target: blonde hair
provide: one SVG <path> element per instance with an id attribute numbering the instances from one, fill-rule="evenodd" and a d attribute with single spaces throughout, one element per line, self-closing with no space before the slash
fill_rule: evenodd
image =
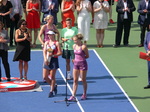
<path id="1" fill-rule="evenodd" d="M 45 20 L 47 22 L 50 18 L 54 18 L 53 17 L 52 15 L 48 15 L 44 18 L 44 22 Z"/>
<path id="2" fill-rule="evenodd" d="M 83 35 L 82 34 L 78 34 L 73 37 L 76 38 L 80 40 L 84 39 L 83 38 Z"/>
<path id="3" fill-rule="evenodd" d="M 77 36 L 79 40 L 82 40 L 83 39 L 83 35 L 82 34 L 78 34 Z"/>

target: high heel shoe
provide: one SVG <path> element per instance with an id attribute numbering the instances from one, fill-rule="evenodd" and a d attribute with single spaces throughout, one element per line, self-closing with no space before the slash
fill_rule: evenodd
<path id="1" fill-rule="evenodd" d="M 24 81 L 27 81 L 27 75 L 24 75 Z"/>
<path id="2" fill-rule="evenodd" d="M 103 45 L 99 45 L 100 49 L 101 48 L 105 47 Z"/>

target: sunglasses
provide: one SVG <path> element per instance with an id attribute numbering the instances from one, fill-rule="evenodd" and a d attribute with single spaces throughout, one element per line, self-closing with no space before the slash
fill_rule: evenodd
<path id="1" fill-rule="evenodd" d="M 28 25 L 26 24 L 20 24 L 23 25 Z"/>

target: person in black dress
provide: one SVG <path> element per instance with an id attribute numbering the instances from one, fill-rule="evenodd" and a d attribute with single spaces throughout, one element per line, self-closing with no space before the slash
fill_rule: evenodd
<path id="1" fill-rule="evenodd" d="M 10 26 L 10 14 L 9 16 L 10 12 L 11 14 L 12 8 L 13 7 L 10 1 L 6 0 L 0 0 L 0 21 L 2 21 L 4 25 L 4 27 L 7 31 Z"/>
<path id="2" fill-rule="evenodd" d="M 15 39 L 17 43 L 17 45 L 15 53 L 13 60 L 14 61 L 19 61 L 19 65 L 20 77 L 20 81 L 23 81 L 23 77 L 26 82 L 27 78 L 28 66 L 28 61 L 30 61 L 30 50 L 31 52 L 30 45 L 31 37 L 29 33 L 29 31 L 26 26 L 27 24 L 25 20 L 23 19 L 21 19 L 18 23 L 18 28 L 20 29 L 17 29 L 15 35 Z M 24 71 L 24 77 L 23 74 L 23 69 Z"/>

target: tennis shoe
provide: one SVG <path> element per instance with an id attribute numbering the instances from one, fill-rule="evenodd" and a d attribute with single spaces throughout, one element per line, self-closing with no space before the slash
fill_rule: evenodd
<path id="1" fill-rule="evenodd" d="M 73 96 L 72 96 L 67 100 L 70 101 L 76 101 L 76 98 Z"/>
<path id="2" fill-rule="evenodd" d="M 53 92 L 50 92 L 48 97 L 54 97 Z"/>
<path id="3" fill-rule="evenodd" d="M 86 100 L 87 98 L 87 96 L 83 94 L 81 97 L 81 100 Z"/>
<path id="4" fill-rule="evenodd" d="M 57 95 L 57 85 L 55 85 L 54 90 L 55 95 Z"/>
<path id="5" fill-rule="evenodd" d="M 79 75 L 78 81 L 81 82 L 82 80 L 80 76 Z"/>
<path id="6" fill-rule="evenodd" d="M 46 83 L 46 80 L 43 80 L 43 83 Z"/>
<path id="7" fill-rule="evenodd" d="M 67 80 L 71 80 L 72 78 L 71 74 L 67 74 Z"/>

